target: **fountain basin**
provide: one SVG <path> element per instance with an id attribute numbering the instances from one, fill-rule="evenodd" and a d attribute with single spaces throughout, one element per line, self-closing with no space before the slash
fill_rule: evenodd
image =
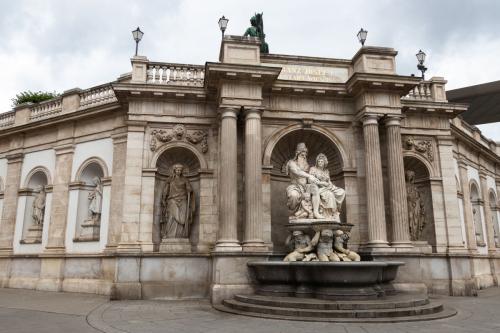
<path id="1" fill-rule="evenodd" d="M 324 299 L 371 299 L 385 296 L 386 290 L 392 293 L 393 289 L 390 283 L 396 276 L 398 267 L 405 263 L 399 262 L 292 262 L 269 261 L 261 261 L 257 262 L 251 262 L 247 264 L 253 277 L 257 284 L 257 294 L 263 295 L 276 296 L 312 297 Z"/>

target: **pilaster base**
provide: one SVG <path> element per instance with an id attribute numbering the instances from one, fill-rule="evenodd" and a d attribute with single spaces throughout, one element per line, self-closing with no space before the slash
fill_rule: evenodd
<path id="1" fill-rule="evenodd" d="M 265 252 L 269 251 L 267 247 L 263 241 L 260 241 L 256 240 L 258 241 L 251 241 L 243 242 L 242 250 L 245 252 Z"/>
<path id="2" fill-rule="evenodd" d="M 242 247 L 239 242 L 235 241 L 222 241 L 222 240 L 217 242 L 215 248 L 214 247 L 214 252 L 237 252 L 242 251 Z"/>
<path id="3" fill-rule="evenodd" d="M 186 253 L 191 253 L 191 247 L 190 240 L 187 238 L 173 238 L 169 239 L 163 239 L 160 244 L 159 251 L 162 252 Z"/>
<path id="4" fill-rule="evenodd" d="M 142 252 L 141 245 L 138 243 L 120 243 L 116 249 L 116 252 L 119 253 L 140 253 Z"/>

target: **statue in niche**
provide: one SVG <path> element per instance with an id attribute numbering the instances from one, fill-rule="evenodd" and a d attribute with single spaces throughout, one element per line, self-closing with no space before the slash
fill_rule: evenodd
<path id="1" fill-rule="evenodd" d="M 94 224 L 99 224 L 101 216 L 102 202 L 103 190 L 102 183 L 100 177 L 94 177 L 93 180 L 94 187 L 92 191 L 88 195 L 89 204 L 88 213 L 88 221 L 90 221 Z"/>
<path id="2" fill-rule="evenodd" d="M 285 169 L 286 174 L 290 176 L 291 180 L 291 184 L 286 188 L 287 198 L 287 203 L 290 213 L 290 219 L 298 219 L 302 218 L 317 219 L 331 219 L 340 223 L 340 208 L 345 197 L 345 191 L 337 187 L 331 182 L 329 172 L 326 168 L 328 163 L 327 157 L 323 154 L 319 154 L 316 159 L 316 165 L 312 167 L 309 166 L 307 159 L 308 150 L 305 143 L 298 143 L 294 158 L 287 162 Z"/>
<path id="3" fill-rule="evenodd" d="M 167 238 L 188 238 L 191 225 L 193 221 L 193 216 L 195 209 L 195 197 L 189 180 L 183 176 L 184 165 L 179 164 L 175 164 L 172 168 L 171 176 L 168 180 L 163 190 L 161 204 L 161 235 L 162 239 Z"/>
<path id="4" fill-rule="evenodd" d="M 269 49 L 268 45 L 265 41 L 265 36 L 263 24 L 263 13 L 257 13 L 250 19 L 251 27 L 247 28 L 243 36 L 257 37 L 261 40 L 261 45 L 260 49 L 261 53 L 269 53 Z"/>
<path id="5" fill-rule="evenodd" d="M 34 198 L 34 200 L 32 206 L 32 211 L 33 225 L 40 226 L 44 225 L 43 224 L 45 208 L 46 200 L 46 194 L 44 186 L 38 186 L 37 189 L 37 193 Z"/>
<path id="6" fill-rule="evenodd" d="M 416 241 L 421 238 L 423 229 L 426 223 L 424 202 L 423 201 L 420 193 L 417 187 L 414 183 L 415 179 L 415 172 L 411 170 L 407 170 L 405 173 L 406 179 L 406 186 L 408 209 L 408 216 L 410 236 L 412 241 Z"/>

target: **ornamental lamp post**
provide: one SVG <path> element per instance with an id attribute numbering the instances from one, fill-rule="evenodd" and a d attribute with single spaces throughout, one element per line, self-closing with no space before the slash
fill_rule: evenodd
<path id="1" fill-rule="evenodd" d="M 366 40 L 368 31 L 361 28 L 357 35 L 358 39 L 363 47 Z"/>
<path id="2" fill-rule="evenodd" d="M 426 55 L 422 50 L 419 50 L 419 51 L 416 55 L 418 62 L 417 66 L 418 70 L 420 70 L 422 74 L 421 76 L 423 81 L 424 79 L 425 81 L 425 72 L 427 71 L 427 67 L 424 66 Z"/>
<path id="3" fill-rule="evenodd" d="M 219 19 L 218 24 L 220 29 L 222 33 L 222 38 L 224 38 L 224 34 L 227 27 L 227 25 L 229 20 L 223 16 Z"/>
<path id="4" fill-rule="evenodd" d="M 133 31 L 132 32 L 133 37 L 136 43 L 135 56 L 139 55 L 138 54 L 138 45 L 142 38 L 144 34 L 145 33 L 141 31 L 139 27 L 137 27 L 137 29 Z"/>

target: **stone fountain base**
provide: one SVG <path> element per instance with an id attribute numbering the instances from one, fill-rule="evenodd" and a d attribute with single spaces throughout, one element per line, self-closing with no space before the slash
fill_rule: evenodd
<path id="1" fill-rule="evenodd" d="M 259 317 L 294 320 L 340 322 L 391 322 L 439 319 L 452 316 L 457 313 L 452 309 L 444 309 L 441 303 L 432 301 L 425 295 L 397 293 L 390 282 L 395 279 L 398 268 L 403 262 L 298 262 L 260 261 L 248 263 L 250 274 L 256 283 L 254 295 L 237 295 L 232 299 L 223 301 L 221 305 L 214 306 L 219 310 L 237 314 Z"/>

